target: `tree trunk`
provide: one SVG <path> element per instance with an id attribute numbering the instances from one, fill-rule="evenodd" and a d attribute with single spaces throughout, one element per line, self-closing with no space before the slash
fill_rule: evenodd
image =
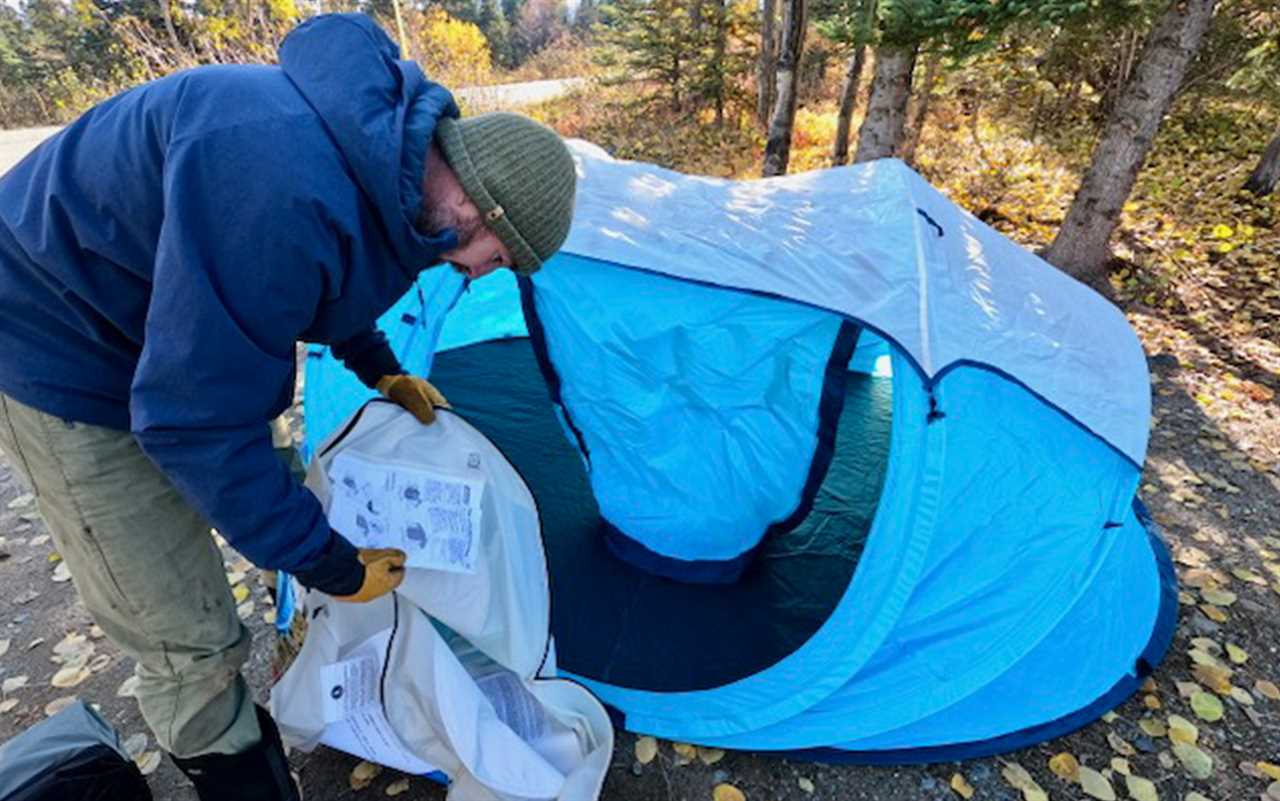
<path id="1" fill-rule="evenodd" d="M 848 148 L 852 114 L 857 104 L 858 91 L 861 83 L 861 77 L 865 67 L 867 48 L 865 44 L 858 44 L 846 67 L 845 73 L 840 90 L 840 99 L 835 140 L 833 144 L 832 159 L 833 166 L 844 165 L 848 159 Z M 877 0 L 865 0 L 862 35 L 869 36 L 871 29 L 874 24 L 877 7 Z M 860 37 L 856 41 L 863 41 Z"/>
<path id="2" fill-rule="evenodd" d="M 716 23 L 715 42 L 713 50 L 714 94 L 714 123 L 717 128 L 723 127 L 726 87 L 730 79 L 725 73 L 725 57 L 728 33 L 729 0 L 716 0 Z"/>
<path id="3" fill-rule="evenodd" d="M 916 55 L 916 46 L 896 47 L 886 45 L 877 49 L 875 70 L 865 118 L 860 129 L 854 161 L 859 162 L 894 156 L 900 149 L 903 138 L 907 108 Z"/>
<path id="4" fill-rule="evenodd" d="M 175 55 L 184 53 L 185 49 L 182 45 L 178 37 L 172 18 L 172 11 L 168 0 L 160 0 L 159 4 L 164 24 L 172 45 L 175 51 Z"/>
<path id="5" fill-rule="evenodd" d="M 941 53 L 933 53 L 927 58 L 925 72 L 914 103 L 909 106 L 910 112 L 906 138 L 901 150 L 901 159 L 914 166 L 916 150 L 919 144 L 930 106 L 933 90 L 941 60 Z"/>
<path id="6" fill-rule="evenodd" d="M 757 68 L 757 117 L 762 127 L 768 125 L 775 98 L 776 67 L 777 65 L 775 48 L 776 38 L 775 28 L 776 12 L 776 0 L 763 0 L 760 56 Z"/>
<path id="7" fill-rule="evenodd" d="M 1280 131 L 1278 131 L 1259 161 L 1257 166 L 1243 187 L 1258 196 L 1265 196 L 1271 193 L 1280 179 Z"/>
<path id="8" fill-rule="evenodd" d="M 1118 100 L 1092 156 L 1092 160 L 1058 234 L 1043 256 L 1067 273 L 1105 291 L 1109 244 L 1123 205 L 1129 195 L 1158 130 L 1199 47 L 1212 16 L 1216 0 L 1174 0 L 1151 30 L 1132 76 Z"/>
<path id="9" fill-rule="evenodd" d="M 861 82 L 861 76 L 865 64 L 866 46 L 858 46 L 849 60 L 840 89 L 840 102 L 837 120 L 837 126 L 832 154 L 832 164 L 836 166 L 846 164 L 848 157 L 849 134 L 852 114 L 857 104 L 857 91 Z"/>
<path id="10" fill-rule="evenodd" d="M 395 21 L 397 26 L 398 44 L 401 51 L 401 58 L 411 61 L 412 57 L 409 48 L 409 42 L 406 36 L 399 0 L 392 0 Z"/>
<path id="11" fill-rule="evenodd" d="M 807 11 L 806 0 L 786 0 L 781 46 L 776 77 L 777 95 L 772 117 L 769 127 L 765 153 L 763 173 L 765 177 L 786 174 L 798 93 L 800 64 L 803 50 Z"/>

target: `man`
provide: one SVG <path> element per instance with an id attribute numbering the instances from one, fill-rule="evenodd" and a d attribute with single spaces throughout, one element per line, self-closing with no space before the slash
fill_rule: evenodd
<path id="1" fill-rule="evenodd" d="M 28 481 L 85 603 L 108 636 L 137 660 L 138 703 L 155 736 L 207 801 L 296 799 L 275 726 L 253 702 L 240 672 L 251 640 L 237 616 L 210 524 L 257 566 L 289 571 L 307 585 L 349 602 L 369 601 L 395 589 L 405 556 L 390 550 L 358 550 L 328 526 L 319 503 L 274 456 L 268 425 L 293 399 L 295 341 L 326 343 L 363 380 L 429 423 L 442 396 L 423 379 L 406 375 L 373 322 L 407 290 L 420 270 L 444 262 L 475 280 L 504 265 L 528 274 L 559 248 L 568 233 L 576 173 L 565 145 L 552 131 L 515 114 L 493 114 L 462 120 L 449 92 L 425 79 L 370 19 L 359 15 L 328 15 L 301 24 L 281 45 L 279 66 L 222 66 L 193 69 L 126 92 L 91 110 L 0 179 L 0 446 Z"/>

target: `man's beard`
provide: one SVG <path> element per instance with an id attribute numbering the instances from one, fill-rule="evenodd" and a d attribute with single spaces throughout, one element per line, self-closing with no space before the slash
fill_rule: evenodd
<path id="1" fill-rule="evenodd" d="M 454 228 L 458 237 L 458 248 L 466 247 L 480 230 L 480 222 L 478 218 L 460 219 L 453 209 L 446 207 L 429 206 L 425 202 L 420 210 L 415 226 L 420 233 L 432 237 L 439 236 L 447 229 Z"/>

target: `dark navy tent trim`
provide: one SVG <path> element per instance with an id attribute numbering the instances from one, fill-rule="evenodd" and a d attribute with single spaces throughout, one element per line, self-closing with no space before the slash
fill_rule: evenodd
<path id="1" fill-rule="evenodd" d="M 859 339 L 861 328 L 846 319 L 842 322 L 825 370 L 824 381 L 819 405 L 817 442 L 799 504 L 788 517 L 770 526 L 765 536 L 782 534 L 800 525 L 812 509 L 816 495 L 828 472 L 834 453 L 838 423 L 844 406 L 846 389 L 845 375 Z"/>
<path id="2" fill-rule="evenodd" d="M 520 300 L 530 341 L 534 351 L 539 369 L 542 374 L 553 403 L 560 409 L 564 420 L 574 435 L 579 450 L 589 464 L 590 454 L 583 436 L 570 417 L 562 399 L 561 380 L 552 363 L 547 348 L 545 330 L 537 313 L 531 278 L 525 276 L 518 276 Z"/>
<path id="3" fill-rule="evenodd" d="M 622 532 L 606 521 L 601 527 L 604 543 L 611 553 L 624 562 L 652 574 L 688 583 L 701 584 L 723 584 L 736 582 L 758 554 L 760 545 L 755 546 L 728 560 L 683 560 L 659 554 Z"/>
<path id="4" fill-rule="evenodd" d="M 1169 550 L 1144 504 L 1135 498 L 1134 509 L 1147 537 L 1158 566 L 1160 585 L 1159 611 L 1148 643 L 1136 661 L 1134 671 L 1124 676 L 1104 694 L 1083 708 L 1055 720 L 986 740 L 914 749 L 894 749 L 875 751 L 848 751 L 831 748 L 808 749 L 762 753 L 794 759 L 835 764 L 877 765 L 939 763 L 981 758 L 1016 750 L 1069 734 L 1093 722 L 1134 694 L 1155 666 L 1160 663 L 1172 642 L 1178 618 L 1177 579 Z"/>

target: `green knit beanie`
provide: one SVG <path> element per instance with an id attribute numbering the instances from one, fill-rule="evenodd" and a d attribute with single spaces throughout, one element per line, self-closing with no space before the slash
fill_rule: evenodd
<path id="1" fill-rule="evenodd" d="M 576 178 L 575 165 L 566 145 L 554 131 L 522 115 L 506 112 L 494 112 L 461 119 L 441 118 L 435 136 L 445 159 L 458 178 L 466 194 L 478 208 L 484 222 L 511 251 L 516 271 L 525 275 L 533 273 L 562 246 L 568 234 L 573 212 Z"/>

